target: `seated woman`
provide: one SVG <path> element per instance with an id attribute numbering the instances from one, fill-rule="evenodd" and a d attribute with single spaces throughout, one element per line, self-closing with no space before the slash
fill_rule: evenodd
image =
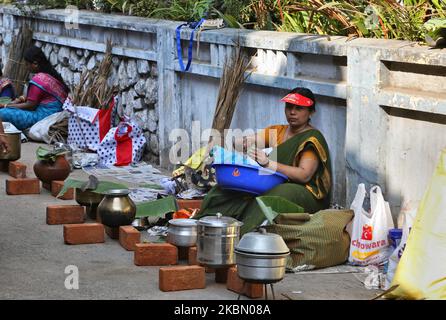
<path id="1" fill-rule="evenodd" d="M 22 130 L 31 127 L 32 125 L 54 113 L 62 111 L 62 106 L 68 94 L 69 89 L 60 75 L 51 65 L 40 48 L 33 46 L 26 51 L 24 56 L 27 66 L 34 75 L 29 83 L 27 98 L 21 97 L 5 105 L 0 105 L 0 117 L 3 121 L 12 123 L 17 129 Z"/>
<path id="2" fill-rule="evenodd" d="M 300 206 L 308 213 L 314 213 L 329 207 L 329 198 L 331 187 L 331 175 L 329 149 L 322 133 L 310 125 L 310 118 L 315 111 L 316 102 L 313 94 L 308 88 L 295 88 L 281 100 L 285 102 L 285 113 L 288 125 L 275 125 L 267 128 L 259 134 L 236 140 L 235 148 L 240 148 L 241 143 L 248 154 L 263 167 L 278 171 L 288 177 L 289 181 L 274 188 L 261 196 L 280 196 Z M 203 201 L 200 212 L 197 218 L 219 212 L 227 216 L 231 216 L 244 223 L 241 229 L 241 235 L 257 227 L 266 219 L 253 196 L 243 192 L 223 190 L 218 185 L 211 189 Z M 256 149 L 249 150 L 249 145 L 264 142 L 265 147 L 274 147 L 268 158 L 263 151 Z M 274 129 L 277 137 L 276 141 L 269 141 Z"/>
<path id="3" fill-rule="evenodd" d="M 0 97 L 8 97 L 12 99 L 16 98 L 15 97 L 15 94 L 12 81 L 6 78 L 4 78 L 2 72 L 0 68 Z"/>

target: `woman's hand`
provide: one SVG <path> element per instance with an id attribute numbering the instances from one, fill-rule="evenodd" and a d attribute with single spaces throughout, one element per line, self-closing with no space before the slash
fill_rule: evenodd
<path id="1" fill-rule="evenodd" d="M 248 156 L 250 156 L 252 158 L 263 167 L 264 167 L 268 166 L 269 162 L 269 159 L 265 152 L 259 149 L 258 149 L 253 148 L 248 150 Z"/>

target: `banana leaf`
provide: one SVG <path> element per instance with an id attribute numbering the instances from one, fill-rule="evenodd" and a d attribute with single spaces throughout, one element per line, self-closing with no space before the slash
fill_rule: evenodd
<path id="1" fill-rule="evenodd" d="M 60 155 L 68 153 L 69 152 L 65 150 L 61 150 L 55 151 L 46 149 L 42 147 L 38 147 L 38 148 L 36 151 L 36 156 L 38 160 L 50 160 L 54 162 L 57 156 Z"/>
<path id="2" fill-rule="evenodd" d="M 289 213 L 304 213 L 304 209 L 294 203 L 289 201 L 282 197 L 278 196 L 261 196 L 256 198 L 256 200 L 261 209 L 263 213 L 270 223 L 273 223 L 274 219 L 280 214 Z"/>
<path id="3" fill-rule="evenodd" d="M 90 191 L 97 193 L 103 193 L 113 189 L 125 189 L 129 188 L 126 185 L 107 181 L 99 181 L 96 188 L 94 189 L 87 189 Z M 71 188 L 78 188 L 83 189 L 88 183 L 88 181 L 83 181 L 72 179 L 71 178 L 64 181 L 64 185 L 63 187 L 57 196 L 58 197 L 62 196 Z"/>
<path id="4" fill-rule="evenodd" d="M 147 202 L 143 202 L 136 205 L 137 209 L 136 214 L 136 218 L 145 217 L 164 217 L 164 215 L 168 213 L 177 211 L 177 203 L 175 197 L 169 196 L 164 198 L 152 201 Z"/>
<path id="5" fill-rule="evenodd" d="M 139 185 L 139 187 L 144 188 L 148 188 L 160 190 L 164 190 L 164 188 L 158 184 L 155 184 L 149 183 L 147 184 L 143 184 Z"/>

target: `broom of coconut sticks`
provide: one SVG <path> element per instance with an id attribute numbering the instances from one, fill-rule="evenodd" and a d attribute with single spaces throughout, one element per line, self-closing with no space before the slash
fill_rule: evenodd
<path id="1" fill-rule="evenodd" d="M 209 141 L 211 145 L 218 144 L 224 147 L 224 140 L 225 134 L 224 130 L 230 127 L 237 102 L 242 90 L 242 86 L 245 81 L 250 75 L 250 73 L 246 73 L 250 65 L 250 61 L 242 49 L 238 40 L 237 40 L 230 56 L 225 60 L 222 77 L 220 81 L 219 90 L 212 126 L 212 128 L 219 132 L 221 140 L 220 141 L 211 136 Z"/>
<path id="2" fill-rule="evenodd" d="M 27 26 L 21 26 L 19 32 L 13 39 L 10 49 L 7 63 L 5 64 L 4 75 L 10 79 L 13 83 L 15 90 L 16 94 L 20 95 L 23 93 L 24 85 L 28 80 L 29 75 L 29 71 L 27 67 L 23 64 L 24 53 L 26 49 L 32 46 L 32 39 L 33 33 L 31 29 Z"/>
<path id="3" fill-rule="evenodd" d="M 86 68 L 81 74 L 79 83 L 73 88 L 73 104 L 76 106 L 87 106 L 98 109 L 108 108 L 109 102 L 112 100 L 117 88 L 108 86 L 107 81 L 111 71 L 112 59 L 112 45 L 111 40 L 108 40 L 106 46 L 106 51 L 103 59 L 97 68 L 95 68 L 89 71 Z M 49 127 L 49 135 L 51 140 L 58 141 L 66 140 L 68 136 L 68 119 L 66 118 Z M 75 117 L 76 120 L 80 128 L 79 118 Z M 84 140 L 85 140 L 84 133 L 80 130 Z"/>
<path id="4" fill-rule="evenodd" d="M 98 68 L 94 68 L 92 71 L 84 70 L 81 75 L 79 83 L 73 90 L 73 105 L 87 106 L 98 109 L 107 108 L 109 103 L 113 97 L 113 96 L 116 91 L 116 87 L 108 85 L 107 81 L 111 71 L 112 59 L 112 45 L 111 40 L 107 40 L 105 55 Z"/>

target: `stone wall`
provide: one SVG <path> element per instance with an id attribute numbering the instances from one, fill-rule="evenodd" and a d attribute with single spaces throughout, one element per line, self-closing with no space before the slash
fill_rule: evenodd
<path id="1" fill-rule="evenodd" d="M 117 87 L 119 89 L 118 100 L 118 113 L 127 115 L 135 119 L 143 130 L 147 142 L 144 156 L 144 160 L 154 163 L 159 163 L 159 147 L 157 134 L 158 124 L 158 118 L 157 101 L 158 103 L 157 72 L 156 63 L 140 59 L 135 59 L 114 55 L 112 59 L 112 69 L 108 81 L 108 85 Z M 90 71 L 96 68 L 104 57 L 104 53 L 86 49 L 71 48 L 66 46 L 36 41 L 36 46 L 40 47 L 53 66 L 61 75 L 68 85 L 72 88 L 80 81 L 81 74 L 85 69 Z"/>

